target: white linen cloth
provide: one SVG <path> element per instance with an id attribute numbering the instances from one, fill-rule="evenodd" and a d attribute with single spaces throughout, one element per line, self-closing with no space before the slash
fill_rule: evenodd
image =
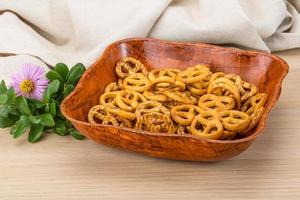
<path id="1" fill-rule="evenodd" d="M 24 62 L 33 62 L 47 68 L 45 64 L 54 65 L 58 62 L 66 62 L 69 66 L 81 61 L 88 66 L 96 60 L 108 44 L 117 40 L 132 37 L 151 37 L 170 40 L 213 43 L 267 51 L 277 51 L 300 47 L 300 0 L 172 0 L 90 0 L 86 1 L 80 0 L 0 0 L 0 79 L 9 80 L 10 75 Z"/>

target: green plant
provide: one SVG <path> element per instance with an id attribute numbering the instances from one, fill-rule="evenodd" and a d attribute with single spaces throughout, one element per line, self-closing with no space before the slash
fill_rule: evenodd
<path id="1" fill-rule="evenodd" d="M 50 82 L 43 96 L 42 100 L 31 99 L 21 96 L 17 96 L 13 88 L 14 87 L 7 88 L 5 82 L 1 80 L 0 89 L 0 128 L 6 128 L 11 127 L 10 133 L 15 138 L 19 137 L 29 130 L 28 137 L 28 141 L 33 143 L 37 141 L 47 132 L 53 132 L 61 136 L 71 135 L 75 138 L 80 140 L 84 139 L 84 136 L 80 134 L 62 114 L 60 110 L 60 104 L 65 97 L 72 92 L 85 70 L 84 64 L 78 63 L 69 70 L 66 64 L 58 63 L 55 67 L 46 74 L 46 76 Z"/>

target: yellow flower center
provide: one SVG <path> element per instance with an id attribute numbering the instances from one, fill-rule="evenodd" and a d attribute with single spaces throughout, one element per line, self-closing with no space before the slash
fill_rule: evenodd
<path id="1" fill-rule="evenodd" d="M 32 81 L 30 80 L 25 80 L 21 82 L 20 86 L 19 86 L 21 91 L 24 93 L 28 94 L 34 89 L 34 85 Z"/>

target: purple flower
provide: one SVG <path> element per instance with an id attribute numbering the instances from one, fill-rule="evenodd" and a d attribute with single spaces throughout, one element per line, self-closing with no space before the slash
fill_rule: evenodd
<path id="1" fill-rule="evenodd" d="M 27 63 L 29 64 L 24 64 L 22 67 L 21 72 L 17 73 L 12 76 L 12 83 L 13 87 L 16 92 L 17 95 L 39 100 L 42 100 L 44 91 L 45 91 L 48 85 L 48 81 L 45 77 L 45 70 L 39 66 L 38 65 Z"/>

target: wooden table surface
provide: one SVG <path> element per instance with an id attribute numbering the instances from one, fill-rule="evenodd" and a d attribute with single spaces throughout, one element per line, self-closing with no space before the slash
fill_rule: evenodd
<path id="1" fill-rule="evenodd" d="M 227 161 L 212 163 L 186 162 L 172 161 L 152 158 L 134 153 L 125 152 L 101 145 L 88 140 L 78 142 L 70 137 L 62 137 L 52 134 L 47 135 L 44 140 L 35 144 L 28 144 L 25 137 L 17 140 L 12 139 L 7 130 L 0 130 L 0 199 L 31 199 L 70 199 L 174 199 L 259 199 L 300 199 L 300 49 L 276 53 L 289 63 L 290 71 L 284 82 L 281 96 L 279 102 L 270 115 L 264 134 L 258 138 L 248 150 L 237 157 Z"/>

